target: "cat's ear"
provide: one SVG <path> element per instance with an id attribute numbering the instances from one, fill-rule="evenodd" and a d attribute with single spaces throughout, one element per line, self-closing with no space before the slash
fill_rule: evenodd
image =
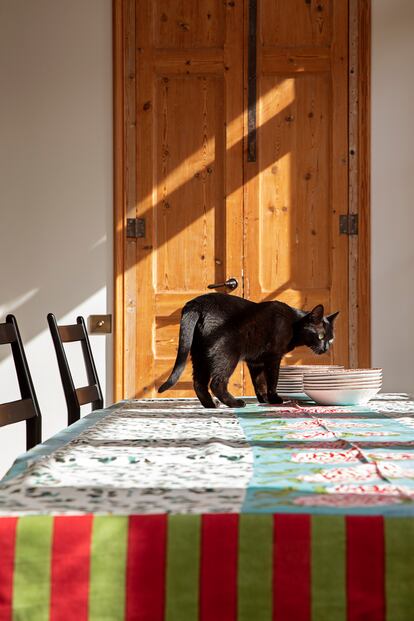
<path id="1" fill-rule="evenodd" d="M 324 308 L 322 304 L 318 304 L 320 305 L 315 306 L 310 312 L 308 316 L 311 323 L 317 324 L 321 323 L 324 315 Z"/>
<path id="2" fill-rule="evenodd" d="M 332 324 L 338 315 L 340 311 L 338 311 L 334 313 L 327 316 L 326 319 Z"/>

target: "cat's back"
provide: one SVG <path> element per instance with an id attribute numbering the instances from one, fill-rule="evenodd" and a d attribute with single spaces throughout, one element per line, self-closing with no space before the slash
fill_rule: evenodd
<path id="1" fill-rule="evenodd" d="M 211 293 L 209 294 L 205 294 L 192 299 L 186 305 L 187 308 L 193 308 L 200 312 L 203 316 L 208 315 L 222 315 L 228 317 L 258 305 L 255 303 L 240 297 L 223 293 Z"/>
<path id="2" fill-rule="evenodd" d="M 196 311 L 199 317 L 197 323 L 195 331 L 195 343 L 199 337 L 216 340 L 219 337 L 225 335 L 229 337 L 237 331 L 245 316 L 251 312 L 250 309 L 255 308 L 257 304 L 248 300 L 232 295 L 221 293 L 212 293 L 199 296 L 189 301 L 186 305 L 184 312 L 186 308 L 191 311 Z"/>
<path id="3" fill-rule="evenodd" d="M 283 318 L 290 322 L 297 320 L 301 311 L 297 311 L 299 310 L 283 302 L 277 301 L 268 301 L 266 302 L 262 302 L 257 304 L 258 313 L 265 315 L 271 315 L 275 317 Z"/>

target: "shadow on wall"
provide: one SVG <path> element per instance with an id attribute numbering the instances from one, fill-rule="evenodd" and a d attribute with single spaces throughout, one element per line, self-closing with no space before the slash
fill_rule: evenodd
<path id="1" fill-rule="evenodd" d="M 90 247 L 89 230 L 87 226 L 84 232 L 80 231 L 76 235 L 76 251 L 72 249 L 68 238 L 61 240 L 59 235 L 49 234 L 48 239 L 34 248 L 22 241 L 17 245 L 10 240 L 9 247 L 6 240 L 0 244 L 0 264 L 5 265 L 7 260 L 10 267 L 7 271 L 10 275 L 7 281 L 7 288 L 3 289 L 0 307 L 0 321 L 4 321 L 6 315 L 13 312 L 16 316 L 26 344 L 47 328 L 46 316 L 48 312 L 52 312 L 59 318 L 69 313 L 107 285 L 106 273 L 101 267 L 106 263 L 107 243 L 104 235 Z M 0 362 L 8 357 L 11 352 L 6 348 L 0 348 Z M 10 258 L 20 254 L 15 264 L 10 265 Z M 76 319 L 75 313 L 73 319 L 74 323 Z M 26 252 L 21 251 L 25 246 Z"/>

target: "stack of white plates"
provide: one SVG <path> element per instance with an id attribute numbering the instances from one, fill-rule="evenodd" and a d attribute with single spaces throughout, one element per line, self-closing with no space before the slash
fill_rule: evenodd
<path id="1" fill-rule="evenodd" d="M 282 396 L 306 396 L 304 392 L 303 379 L 304 373 L 323 372 L 343 368 L 342 366 L 334 365 L 292 365 L 280 367 L 278 386 L 278 393 Z"/>
<path id="2" fill-rule="evenodd" d="M 366 403 L 380 391 L 382 384 L 382 369 L 340 369 L 309 373 L 305 371 L 303 381 L 305 393 L 317 403 L 325 405 L 357 405 Z"/>

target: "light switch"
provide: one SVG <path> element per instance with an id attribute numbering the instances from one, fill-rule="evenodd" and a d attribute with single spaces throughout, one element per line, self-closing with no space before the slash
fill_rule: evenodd
<path id="1" fill-rule="evenodd" d="M 88 330 L 90 334 L 110 334 L 112 331 L 112 315 L 91 315 L 88 319 Z"/>

